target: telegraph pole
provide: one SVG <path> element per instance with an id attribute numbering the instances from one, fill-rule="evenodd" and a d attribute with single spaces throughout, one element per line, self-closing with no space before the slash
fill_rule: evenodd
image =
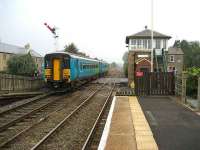
<path id="1" fill-rule="evenodd" d="M 154 50 L 153 43 L 153 16 L 154 14 L 153 10 L 154 0 L 151 0 L 151 72 L 153 72 L 153 56 L 154 58 L 153 53 L 153 48 Z"/>

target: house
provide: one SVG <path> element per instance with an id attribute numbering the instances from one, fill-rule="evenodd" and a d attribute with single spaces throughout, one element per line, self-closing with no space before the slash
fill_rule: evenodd
<path id="1" fill-rule="evenodd" d="M 9 44 L 0 42 L 0 71 L 6 71 L 7 69 L 7 62 L 13 55 L 22 54 L 26 54 L 29 50 L 30 52 L 30 53 L 34 60 L 37 66 L 38 70 L 41 70 L 42 68 L 43 58 L 40 54 L 33 50 L 32 49 L 28 50 L 26 48 L 22 47 Z"/>
<path id="2" fill-rule="evenodd" d="M 142 31 L 128 36 L 126 38 L 126 45 L 128 48 L 128 73 L 129 85 L 134 81 L 134 77 L 136 74 L 136 72 L 149 72 L 151 71 L 151 54 L 152 48 L 151 31 L 146 27 L 145 26 L 145 30 Z M 174 62 L 180 61 L 181 64 L 183 64 L 183 59 L 180 59 L 179 56 L 181 57 L 182 53 L 181 54 L 180 50 L 176 50 L 173 48 L 171 48 L 168 54 L 168 41 L 171 37 L 167 35 L 160 33 L 156 31 L 153 31 L 153 68 L 152 70 L 155 72 L 165 72 L 169 71 L 170 67 L 175 67 L 175 69 L 180 71 L 182 69 L 182 65 L 178 66 Z M 175 59 L 173 60 L 168 60 L 173 57 Z"/>
<path id="3" fill-rule="evenodd" d="M 176 74 L 181 74 L 183 70 L 184 54 L 181 48 L 175 47 L 170 47 L 168 50 L 168 55 L 167 53 L 168 59 L 168 65 L 167 63 L 168 68 L 168 72 L 176 72 Z"/>

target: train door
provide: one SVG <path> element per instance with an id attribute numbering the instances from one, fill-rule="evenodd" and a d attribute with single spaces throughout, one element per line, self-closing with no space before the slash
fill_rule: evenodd
<path id="1" fill-rule="evenodd" d="M 57 80 L 56 81 L 60 80 L 60 70 L 61 72 L 60 63 L 60 59 L 56 58 L 54 59 L 53 60 L 53 80 Z"/>

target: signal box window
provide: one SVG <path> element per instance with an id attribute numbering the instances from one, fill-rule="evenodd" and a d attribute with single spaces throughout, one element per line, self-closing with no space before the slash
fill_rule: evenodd
<path id="1" fill-rule="evenodd" d="M 161 40 L 156 40 L 156 49 L 160 49 L 161 47 Z"/>

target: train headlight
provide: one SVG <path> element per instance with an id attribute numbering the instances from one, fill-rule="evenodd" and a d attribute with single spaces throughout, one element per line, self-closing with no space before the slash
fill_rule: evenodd
<path id="1" fill-rule="evenodd" d="M 45 76 L 51 76 L 52 72 L 51 69 L 45 69 Z"/>
<path id="2" fill-rule="evenodd" d="M 63 78 L 65 79 L 69 79 L 70 77 L 70 69 L 63 69 Z"/>

